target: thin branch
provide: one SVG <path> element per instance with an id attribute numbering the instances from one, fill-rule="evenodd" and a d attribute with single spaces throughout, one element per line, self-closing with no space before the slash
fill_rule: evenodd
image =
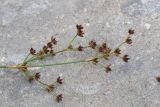
<path id="1" fill-rule="evenodd" d="M 72 41 L 70 41 L 68 46 L 70 46 L 75 39 L 76 39 L 77 35 L 76 35 L 70 40 Z"/>

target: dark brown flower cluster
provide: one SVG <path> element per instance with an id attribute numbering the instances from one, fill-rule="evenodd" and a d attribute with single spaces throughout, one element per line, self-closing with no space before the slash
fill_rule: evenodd
<path id="1" fill-rule="evenodd" d="M 56 96 L 56 101 L 58 102 L 62 101 L 63 97 L 63 94 L 60 94 Z"/>
<path id="2" fill-rule="evenodd" d="M 47 85 L 46 90 L 49 92 L 53 91 L 57 86 L 57 84 L 49 84 L 51 85 Z M 56 101 L 58 102 L 62 101 L 63 97 L 63 94 L 60 94 L 56 96 Z M 59 76 L 56 81 L 56 83 L 61 84 L 65 83 L 64 82 L 64 79 L 63 79 Z"/>
<path id="3" fill-rule="evenodd" d="M 79 45 L 81 46 L 78 46 L 77 50 L 79 51 L 83 51 L 83 46 Z"/>
<path id="4" fill-rule="evenodd" d="M 109 72 L 112 71 L 111 66 L 111 64 L 107 65 L 105 67 L 106 74 L 107 73 Z"/>
<path id="5" fill-rule="evenodd" d="M 40 49 L 40 51 L 36 53 L 36 50 L 32 48 L 30 50 L 30 54 L 35 55 L 36 55 L 40 58 L 42 59 L 44 56 L 45 55 L 50 53 L 50 54 L 54 55 L 53 45 L 56 45 L 57 43 L 56 37 L 55 39 L 52 35 L 50 42 L 49 42 L 45 45 L 43 47 L 41 51 Z"/>
<path id="6" fill-rule="evenodd" d="M 132 44 L 131 34 L 132 36 L 134 34 L 134 30 L 133 29 L 129 29 L 128 32 L 129 36 L 126 38 L 125 43 L 130 44 Z M 131 59 L 127 56 L 129 55 L 124 55 L 122 58 L 124 62 L 128 62 L 128 60 Z M 114 52 L 118 57 L 121 53 L 121 50 L 118 48 L 117 49 L 116 48 Z"/>
<path id="7" fill-rule="evenodd" d="M 128 32 L 130 35 L 133 35 L 135 31 L 133 29 L 129 29 Z"/>
<path id="8" fill-rule="evenodd" d="M 57 79 L 57 83 L 62 84 L 64 83 L 64 79 L 63 79 L 59 76 Z"/>
<path id="9" fill-rule="evenodd" d="M 89 43 L 89 46 L 94 49 L 95 49 L 97 45 L 95 40 L 91 40 Z"/>
<path id="10" fill-rule="evenodd" d="M 36 54 L 36 50 L 32 48 L 30 50 L 30 54 L 35 55 Z"/>
<path id="11" fill-rule="evenodd" d="M 97 50 L 98 52 L 102 54 L 104 59 L 108 60 L 108 57 L 112 55 L 119 56 L 117 57 L 123 58 L 121 59 L 125 62 L 129 62 L 127 61 L 131 58 L 128 57 L 128 55 L 125 55 L 121 56 L 121 53 L 120 46 L 125 43 L 130 44 L 132 43 L 131 35 L 135 34 L 134 33 L 134 30 L 133 29 L 129 29 L 128 32 L 129 35 L 127 37 L 124 43 L 121 44 L 121 45 L 114 49 L 109 48 L 107 44 L 106 42 L 105 44 L 105 42 L 99 45 L 97 44 L 95 40 L 93 40 L 89 41 L 89 44 L 88 44 L 90 48 Z M 107 73 L 111 71 L 112 71 L 111 66 L 111 64 L 104 66 L 105 70 Z M 90 62 L 94 63 L 92 64 L 96 64 L 100 61 L 99 60 L 98 58 L 92 58 L 91 60 L 90 58 Z"/>
<path id="12" fill-rule="evenodd" d="M 33 75 L 28 75 L 28 80 L 30 83 L 34 80 L 39 80 L 41 75 L 40 76 L 40 72 L 38 72 Z M 28 70 L 23 71 L 28 74 L 30 74 Z"/>
<path id="13" fill-rule="evenodd" d="M 106 42 L 105 44 L 105 42 L 100 45 L 97 45 L 96 41 L 95 40 L 91 40 L 90 42 L 89 40 L 89 47 L 91 47 L 93 49 L 98 49 L 99 52 L 103 54 L 111 53 L 110 52 L 111 50 L 108 46 Z"/>
<path id="14" fill-rule="evenodd" d="M 41 81 L 40 80 L 40 76 L 41 78 L 40 72 L 39 72 L 35 73 L 35 74 L 32 79 L 32 80 L 36 80 L 37 81 L 43 85 L 47 86 L 46 87 L 46 91 L 50 93 L 50 92 L 54 91 L 54 90 L 58 85 L 59 84 L 63 84 L 64 83 L 64 79 L 63 78 L 59 76 L 56 80 L 56 83 L 48 84 L 44 83 Z M 56 101 L 58 102 L 62 101 L 63 96 L 64 95 L 60 94 L 56 96 Z M 58 84 L 57 85 L 57 83 L 58 83 Z"/>
<path id="15" fill-rule="evenodd" d="M 128 44 L 132 44 L 132 40 L 130 36 L 128 36 L 125 42 Z M 133 35 L 134 34 L 134 30 L 133 29 L 129 29 L 128 32 L 129 35 Z"/>
<path id="16" fill-rule="evenodd" d="M 76 24 L 78 25 L 76 25 L 77 31 L 77 35 L 81 37 L 83 37 L 84 33 L 82 30 L 83 30 L 83 26 L 81 25 Z"/>
<path id="17" fill-rule="evenodd" d="M 128 55 L 124 55 L 123 57 L 123 61 L 125 62 L 129 62 L 127 61 L 131 58 L 128 58 Z"/>
<path id="18" fill-rule="evenodd" d="M 41 72 L 37 72 L 34 77 L 36 79 L 34 80 L 39 80 L 41 76 L 40 73 Z"/>
<path id="19" fill-rule="evenodd" d="M 121 54 L 121 50 L 118 48 L 117 49 L 116 48 L 114 52 L 117 56 Z"/>
<path id="20" fill-rule="evenodd" d="M 110 53 L 111 49 L 108 47 L 106 43 L 102 43 L 102 44 L 99 48 L 99 52 L 100 52 L 104 54 Z"/>

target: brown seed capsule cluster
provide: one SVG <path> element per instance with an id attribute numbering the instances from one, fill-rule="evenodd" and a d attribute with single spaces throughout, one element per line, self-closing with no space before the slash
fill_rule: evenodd
<path id="1" fill-rule="evenodd" d="M 77 31 L 77 35 L 81 37 L 83 37 L 84 33 L 82 30 L 83 30 L 83 26 L 81 25 L 76 24 L 78 25 L 76 25 Z"/>
<path id="2" fill-rule="evenodd" d="M 129 62 L 127 61 L 131 58 L 128 58 L 128 55 L 124 55 L 123 57 L 123 61 L 125 62 Z"/>
<path id="3" fill-rule="evenodd" d="M 35 55 L 36 54 L 36 50 L 32 48 L 30 50 L 30 54 Z"/>
<path id="4" fill-rule="evenodd" d="M 125 55 L 121 56 L 120 55 L 121 55 L 121 50 L 118 48 L 120 47 L 116 48 L 114 51 L 114 54 L 117 56 L 120 56 L 121 59 L 122 57 L 122 59 L 124 62 L 128 62 L 129 59 L 131 59 L 127 56 L 129 55 Z M 132 44 L 132 40 L 131 37 L 134 33 L 134 30 L 133 29 L 129 29 L 128 32 L 129 35 L 127 37 L 124 43 L 131 44 Z"/>
<path id="5" fill-rule="evenodd" d="M 107 45 L 106 43 L 102 43 L 102 44 L 99 48 L 99 52 L 104 53 L 102 54 L 109 53 L 111 50 Z"/>
<path id="6" fill-rule="evenodd" d="M 78 50 L 79 51 L 83 51 L 83 47 L 81 45 L 77 48 Z"/>
<path id="7" fill-rule="evenodd" d="M 60 76 L 59 76 L 56 81 L 58 84 L 63 84 L 64 83 L 64 79 Z M 63 98 L 63 94 L 60 94 L 56 96 L 56 100 L 57 102 L 61 102 Z"/>
<path id="8" fill-rule="evenodd" d="M 55 45 L 57 44 L 57 42 L 56 37 L 55 39 L 52 35 L 51 39 L 51 43 Z"/>
<path id="9" fill-rule="evenodd" d="M 56 96 L 56 101 L 58 102 L 62 101 L 63 97 L 63 94 L 60 94 Z"/>
<path id="10" fill-rule="evenodd" d="M 93 49 L 98 49 L 98 53 L 99 52 L 103 54 L 105 54 L 110 53 L 111 49 L 108 47 L 107 43 L 104 42 L 100 45 L 97 44 L 95 40 L 91 40 L 90 42 L 89 40 L 89 47 L 91 47 Z"/>
<path id="11" fill-rule="evenodd" d="M 130 35 L 133 35 L 135 31 L 133 29 L 129 29 L 128 32 Z"/>
<path id="12" fill-rule="evenodd" d="M 97 51 L 101 54 L 102 54 L 104 59 L 108 60 L 109 57 L 114 55 L 120 57 L 124 62 L 128 62 L 129 59 L 131 59 L 127 56 L 129 55 L 125 55 L 121 56 L 121 51 L 120 46 L 125 43 L 129 44 L 133 43 L 132 42 L 131 36 L 134 34 L 134 30 L 133 29 L 129 29 L 128 32 L 129 35 L 127 37 L 125 41 L 116 48 L 114 49 L 110 49 L 112 48 L 108 47 L 107 43 L 104 42 L 99 45 L 100 44 L 97 44 L 95 40 L 93 40 L 89 41 L 88 46 L 89 44 L 89 47 Z M 110 72 L 111 70 L 112 72 L 111 65 L 111 64 L 104 66 L 106 73 Z M 99 59 L 95 57 L 96 58 L 93 58 L 89 61 L 92 62 L 93 64 L 97 64 L 99 63 Z"/>
<path id="13" fill-rule="evenodd" d="M 114 52 L 116 55 L 120 55 L 121 54 L 121 50 L 118 48 L 117 49 L 116 48 Z"/>
<path id="14" fill-rule="evenodd" d="M 49 42 L 45 45 L 44 45 L 40 51 L 36 53 L 36 50 L 32 48 L 30 50 L 30 54 L 35 55 L 39 57 L 41 59 L 45 56 L 43 55 L 49 54 L 49 53 L 54 55 L 54 53 L 53 46 L 57 44 L 57 42 L 56 37 L 55 39 L 52 35 L 50 42 Z"/>
<path id="15" fill-rule="evenodd" d="M 37 72 L 34 77 L 36 79 L 34 80 L 39 80 L 41 75 L 40 76 L 40 72 Z"/>
<path id="16" fill-rule="evenodd" d="M 111 64 L 107 65 L 105 67 L 105 72 L 107 73 L 111 71 L 112 71 L 111 66 Z"/>
<path id="17" fill-rule="evenodd" d="M 126 40 L 127 45 L 128 44 L 132 44 L 132 39 L 128 37 Z"/>
<path id="18" fill-rule="evenodd" d="M 89 43 L 89 46 L 94 49 L 95 49 L 97 45 L 95 40 L 91 40 Z"/>
<path id="19" fill-rule="evenodd" d="M 48 84 L 41 81 L 40 78 L 41 77 L 40 72 L 38 72 L 33 75 L 35 76 L 31 76 L 33 77 L 29 79 L 32 79 L 30 81 L 36 80 L 38 82 L 46 87 L 45 89 L 48 93 L 52 93 L 50 92 L 55 91 L 55 89 L 58 85 L 58 84 L 62 85 L 64 83 L 64 79 L 60 76 L 55 80 L 57 81 L 51 84 Z M 63 96 L 61 95 L 63 94 L 60 94 L 56 96 L 55 96 L 55 94 L 53 95 L 56 97 L 56 101 L 58 102 L 62 101 Z"/>
<path id="20" fill-rule="evenodd" d="M 63 79 L 59 76 L 57 79 L 57 83 L 62 84 L 64 83 L 64 79 Z"/>
<path id="21" fill-rule="evenodd" d="M 128 44 L 132 44 L 132 41 L 131 36 L 129 36 L 127 37 L 125 42 Z M 134 30 L 133 29 L 129 29 L 128 32 L 129 35 L 133 35 L 134 34 Z"/>
<path id="22" fill-rule="evenodd" d="M 55 85 L 53 84 L 49 85 L 48 84 L 47 91 L 49 92 L 53 90 L 54 88 L 55 86 L 56 88 L 56 83 Z M 63 78 L 59 76 L 56 81 L 58 84 L 63 84 L 64 83 L 64 79 Z"/>

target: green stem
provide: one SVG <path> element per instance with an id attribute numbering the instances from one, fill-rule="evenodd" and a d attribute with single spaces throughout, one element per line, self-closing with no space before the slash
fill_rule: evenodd
<path id="1" fill-rule="evenodd" d="M 85 60 L 81 60 L 77 61 L 65 62 L 52 64 L 46 64 L 34 65 L 26 66 L 30 68 L 33 67 L 51 67 L 60 65 L 73 64 L 85 62 L 88 62 Z"/>
<path id="2" fill-rule="evenodd" d="M 77 36 L 76 34 L 70 42 L 69 43 L 69 47 L 76 38 Z"/>
<path id="3" fill-rule="evenodd" d="M 129 35 L 128 35 L 123 42 L 116 47 L 116 48 L 111 51 L 111 54 L 114 53 L 115 50 L 119 48 L 124 44 L 126 43 L 126 39 L 131 36 Z"/>
<path id="4" fill-rule="evenodd" d="M 70 46 L 75 39 L 76 39 L 77 35 L 75 35 L 69 43 L 68 47 L 62 50 L 54 53 L 55 54 L 60 53 L 66 51 L 67 51 L 69 46 Z M 27 59 L 30 54 L 28 55 L 27 56 L 23 62 L 23 63 L 27 63 L 32 61 L 40 59 L 36 56 L 35 58 L 34 56 L 27 60 Z M 49 54 L 44 57 L 46 57 L 50 56 L 50 54 Z M 78 50 L 76 49 L 70 49 L 69 50 Z M 84 48 L 86 48 L 85 46 Z M 87 45 L 87 47 L 88 47 L 88 46 Z"/>
<path id="5" fill-rule="evenodd" d="M 0 68 L 9 68 L 9 66 L 0 66 Z"/>
<path id="6" fill-rule="evenodd" d="M 123 42 L 117 46 L 114 50 L 118 49 L 119 48 L 124 44 L 127 42 Z"/>
<path id="7" fill-rule="evenodd" d="M 66 48 L 66 49 L 61 50 L 54 53 L 55 54 L 56 54 L 66 51 L 77 51 L 78 49 L 77 48 L 69 49 Z M 29 59 L 23 62 L 23 63 L 27 63 L 31 62 L 35 60 L 38 60 L 40 58 L 38 57 L 33 57 Z M 50 54 L 48 54 L 43 57 L 46 57 L 53 56 Z M 86 47 L 82 47 L 85 48 L 89 48 L 89 46 L 84 46 Z"/>
<path id="8" fill-rule="evenodd" d="M 45 64 L 35 65 L 31 65 L 25 66 L 29 68 L 36 67 L 51 67 L 61 65 L 71 64 L 75 64 L 85 62 L 89 62 L 89 60 L 83 59 L 85 60 L 74 61 L 68 62 L 64 62 L 52 64 Z M 108 55 L 107 53 L 107 55 L 103 55 L 95 57 L 98 59 L 101 59 Z"/>
<path id="9" fill-rule="evenodd" d="M 34 57 L 33 55 L 33 57 L 25 61 L 24 62 L 24 63 L 28 63 L 35 60 L 38 60 L 40 58 L 38 56 Z M 66 51 L 66 49 L 63 49 L 63 50 L 55 52 L 54 54 L 60 53 Z M 51 54 L 48 54 L 43 57 L 46 57 L 51 56 Z"/>
<path id="10" fill-rule="evenodd" d="M 32 61 L 38 59 L 38 57 L 34 55 L 35 56 L 33 56 L 29 59 L 23 62 L 23 63 L 27 63 Z"/>
<path id="11" fill-rule="evenodd" d="M 28 58 L 30 56 L 30 52 L 25 58 L 23 62 L 24 64 L 25 62 Z"/>
<path id="12" fill-rule="evenodd" d="M 15 66 L 0 66 L 0 68 L 12 68 L 17 69 L 25 67 L 29 68 L 38 67 L 51 67 L 61 65 L 71 64 L 75 64 L 85 62 L 90 62 L 90 60 L 84 59 L 85 60 L 74 61 L 68 62 L 64 62 L 52 64 L 45 64 L 35 65 L 21 66 L 13 65 Z M 102 56 L 98 56 L 95 58 L 99 59 L 103 58 L 107 55 L 100 55 Z"/>
<path id="13" fill-rule="evenodd" d="M 36 80 L 36 81 L 45 86 L 47 86 L 49 85 L 39 80 Z"/>
<path id="14" fill-rule="evenodd" d="M 97 65 L 103 68 L 105 68 L 105 66 L 99 63 L 97 63 Z"/>

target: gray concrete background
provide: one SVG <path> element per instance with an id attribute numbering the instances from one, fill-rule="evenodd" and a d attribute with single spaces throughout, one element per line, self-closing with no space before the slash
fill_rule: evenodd
<path id="1" fill-rule="evenodd" d="M 111 58 L 113 72 L 106 74 L 102 68 L 89 64 L 66 65 L 59 67 L 43 69 L 33 69 L 42 73 L 42 80 L 50 82 L 56 79 L 59 74 L 62 74 L 65 79 L 65 84 L 55 91 L 61 93 L 64 93 L 65 97 L 63 102 L 59 104 L 55 102 L 53 96 L 42 90 L 41 86 L 35 83 L 31 84 L 26 81 L 25 77 L 20 74 L 15 70 L 0 69 L 0 107 L 160 107 L 160 84 L 155 80 L 155 76 L 160 75 L 160 29 L 160 0 L 0 0 L 0 65 L 10 64 L 9 65 L 20 63 L 27 53 L 30 47 L 40 48 L 48 40 L 50 36 L 54 35 L 59 39 L 57 50 L 58 50 L 66 46 L 68 40 L 75 35 L 75 24 L 82 24 L 85 29 L 85 37 L 77 40 L 76 42 L 80 44 L 86 44 L 89 40 L 94 39 L 100 42 L 103 41 L 108 41 L 109 47 L 114 47 L 121 42 L 122 38 L 125 37 L 129 28 L 134 28 L 136 32 L 135 36 L 133 38 L 134 43 L 130 46 L 123 46 L 123 54 L 128 53 L 131 59 L 128 63 L 125 63 L 118 58 Z M 68 52 L 61 54 L 57 57 L 48 59 L 48 60 L 40 63 L 48 63 L 62 61 L 62 60 L 66 61 L 78 59 L 92 55 L 92 51 L 87 50 L 83 53 L 78 53 Z"/>

